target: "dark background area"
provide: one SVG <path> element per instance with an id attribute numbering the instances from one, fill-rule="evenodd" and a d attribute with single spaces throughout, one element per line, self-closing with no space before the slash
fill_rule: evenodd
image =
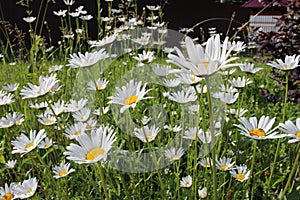
<path id="1" fill-rule="evenodd" d="M 164 13 L 164 21 L 168 22 L 168 28 L 170 29 L 179 30 L 180 27 L 190 27 L 204 20 L 215 18 L 225 18 L 221 20 L 219 19 L 206 22 L 195 28 L 194 33 L 190 36 L 199 37 L 199 29 L 201 26 L 206 34 L 209 27 L 216 27 L 218 32 L 226 33 L 229 26 L 231 17 L 234 12 L 236 13 L 235 17 L 230 29 L 229 35 L 234 34 L 233 27 L 239 27 L 249 19 L 249 10 L 244 8 L 239 5 L 224 4 L 218 3 L 212 0 L 168 0 L 168 2 L 161 0 L 138 0 L 138 10 L 141 15 L 142 9 L 145 5 L 164 5 L 163 11 Z M 24 22 L 22 18 L 28 16 L 26 12 L 26 8 L 20 5 L 17 5 L 18 0 L 0 0 L 0 13 L 1 20 L 7 21 L 21 29 L 26 35 L 28 38 L 28 31 L 29 27 L 28 23 Z M 60 18 L 54 15 L 52 11 L 57 11 L 60 9 L 67 9 L 67 7 L 62 0 L 55 0 L 56 3 L 49 3 L 45 17 L 50 30 L 50 34 L 54 45 L 61 38 L 61 34 L 59 30 L 60 22 Z M 96 17 L 97 13 L 97 5 L 96 0 L 75 0 L 75 4 L 71 6 L 71 11 L 75 11 L 78 6 L 83 5 L 86 11 L 94 17 L 91 21 L 88 22 L 89 26 L 89 35 L 91 39 L 96 39 L 98 30 Z M 37 16 L 41 1 L 34 0 L 31 3 L 32 16 Z M 107 2 L 101 0 L 101 6 L 103 9 L 102 16 L 106 16 L 107 8 Z M 1 26 L 0 35 L 1 40 L 5 42 L 5 38 L 3 35 L 4 26 Z M 48 37 L 48 32 L 44 25 L 42 34 Z M 114 0 L 113 7 L 116 8 L 120 0 Z M 44 10 L 47 0 L 44 0 L 44 4 L 41 10 Z M 40 22 L 38 22 L 37 30 L 39 30 Z M 42 17 L 41 15 L 40 20 L 41 22 Z M 36 22 L 32 23 L 35 25 Z"/>

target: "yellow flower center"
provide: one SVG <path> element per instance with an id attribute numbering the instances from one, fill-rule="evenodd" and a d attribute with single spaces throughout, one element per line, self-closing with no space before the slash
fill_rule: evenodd
<path id="1" fill-rule="evenodd" d="M 97 147 L 95 148 L 94 148 L 86 154 L 86 159 L 89 160 L 93 160 L 99 156 L 104 154 L 104 152 L 105 152 L 103 148 Z"/>
<path id="2" fill-rule="evenodd" d="M 124 104 L 126 105 L 130 105 L 136 103 L 137 99 L 138 101 L 138 96 L 132 96 L 128 97 L 126 100 L 125 98 Z"/>
<path id="3" fill-rule="evenodd" d="M 244 174 L 236 174 L 236 178 L 239 180 L 244 180 L 245 177 Z"/>
<path id="4" fill-rule="evenodd" d="M 146 135 L 147 141 L 150 141 L 154 138 L 150 135 L 148 135 L 147 137 Z"/>
<path id="5" fill-rule="evenodd" d="M 199 63 L 205 65 L 206 69 L 208 69 L 209 63 L 210 62 L 201 62 L 203 63 Z"/>
<path id="6" fill-rule="evenodd" d="M 147 43 L 148 39 L 147 41 L 147 38 L 143 38 L 140 40 L 142 41 L 140 42 L 144 44 Z"/>
<path id="7" fill-rule="evenodd" d="M 82 135 L 81 134 L 81 132 L 78 131 L 73 134 L 76 136 Z"/>
<path id="8" fill-rule="evenodd" d="M 59 176 L 61 177 L 66 175 L 67 173 L 67 171 L 65 170 L 63 170 L 59 172 Z"/>
<path id="9" fill-rule="evenodd" d="M 223 165 L 219 168 L 221 168 L 221 170 L 225 171 L 226 169 L 227 171 L 228 167 L 227 165 Z"/>
<path id="10" fill-rule="evenodd" d="M 177 154 L 173 154 L 171 157 L 172 160 L 179 160 L 180 158 Z"/>
<path id="11" fill-rule="evenodd" d="M 50 147 L 52 145 L 50 144 L 45 144 L 44 148 L 46 148 L 46 149 Z"/>
<path id="12" fill-rule="evenodd" d="M 27 144 L 25 147 L 26 151 L 27 150 L 34 146 L 34 142 L 30 142 L 32 143 Z"/>
<path id="13" fill-rule="evenodd" d="M 20 121 L 16 121 L 15 123 L 16 125 L 20 125 L 22 123 Z"/>
<path id="14" fill-rule="evenodd" d="M 209 163 L 205 163 L 204 162 L 203 167 L 207 168 L 211 166 Z"/>
<path id="15" fill-rule="evenodd" d="M 56 92 L 57 90 L 57 88 L 51 88 L 51 92 Z"/>
<path id="16" fill-rule="evenodd" d="M 194 141 L 196 138 L 196 133 L 195 133 L 191 135 L 191 137 Z"/>
<path id="17" fill-rule="evenodd" d="M 299 138 L 300 138 L 300 132 L 298 132 L 294 135 Z"/>
<path id="18" fill-rule="evenodd" d="M 250 135 L 253 136 L 263 137 L 267 135 L 266 134 L 264 130 L 259 128 L 260 129 L 255 129 L 250 131 Z"/>
<path id="19" fill-rule="evenodd" d="M 45 121 L 45 124 L 48 125 L 52 124 L 54 121 L 51 119 L 49 119 Z"/>
<path id="20" fill-rule="evenodd" d="M 195 76 L 194 78 L 191 78 L 191 82 L 194 83 L 196 80 Z"/>
<path id="21" fill-rule="evenodd" d="M 2 198 L 2 200 L 9 200 L 13 199 L 14 195 L 10 193 L 5 194 Z"/>
<path id="22" fill-rule="evenodd" d="M 27 195 L 31 194 L 33 191 L 32 189 L 31 189 L 27 191 Z"/>
<path id="23" fill-rule="evenodd" d="M 92 126 L 88 124 L 86 126 L 86 130 L 91 130 L 92 128 Z"/>
<path id="24" fill-rule="evenodd" d="M 104 87 L 100 84 L 98 84 L 97 87 L 98 90 L 100 90 Z"/>

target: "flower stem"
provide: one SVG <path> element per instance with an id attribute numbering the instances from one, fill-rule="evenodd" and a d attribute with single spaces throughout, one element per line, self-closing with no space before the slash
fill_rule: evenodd
<path id="1" fill-rule="evenodd" d="M 297 166 L 300 156 L 300 144 L 299 142 L 296 149 L 298 149 L 296 158 L 293 164 L 292 169 L 289 175 L 288 180 L 285 186 L 283 191 L 280 196 L 280 200 L 282 200 L 284 197 L 285 193 L 286 193 L 289 186 L 291 182 L 292 178 L 293 177 L 296 170 Z"/>
<path id="2" fill-rule="evenodd" d="M 251 179 L 254 181 L 252 181 L 253 183 L 251 189 L 251 200 L 254 198 L 254 190 L 255 186 L 254 188 L 255 182 L 253 178 L 252 178 L 253 172 L 254 165 L 256 157 L 256 150 L 257 144 L 257 140 L 254 141 L 253 150 L 253 155 L 251 164 L 250 173 L 249 179 L 248 179 L 246 188 L 248 188 L 248 187 L 250 183 Z"/>
<path id="3" fill-rule="evenodd" d="M 277 144 L 276 151 L 274 156 L 274 160 L 272 164 L 271 165 L 270 177 L 269 178 L 267 182 L 267 186 L 270 187 L 270 184 L 272 176 L 274 172 L 275 165 L 277 160 L 278 155 L 281 142 L 281 138 L 279 138 Z M 283 109 L 282 113 L 283 113 L 282 117 L 282 121 L 283 123 L 285 119 L 286 107 L 288 95 L 288 74 L 286 74 L 286 82 L 285 95 Z"/>

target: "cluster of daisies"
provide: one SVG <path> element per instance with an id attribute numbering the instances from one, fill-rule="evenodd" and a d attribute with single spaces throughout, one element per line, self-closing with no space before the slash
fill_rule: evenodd
<path id="1" fill-rule="evenodd" d="M 152 89 L 147 89 L 148 84 L 141 81 L 129 80 L 124 86 L 115 88 L 116 93 L 108 98 L 107 105 L 93 110 L 88 107 L 88 99 L 83 98 L 78 100 L 72 99 L 65 101 L 61 99 L 55 102 L 48 100 L 49 92 L 54 96 L 64 87 L 56 75 L 64 66 L 52 66 L 49 70 L 49 75 L 39 77 L 38 84 L 29 83 L 21 89 L 19 94 L 25 99 L 35 100 L 29 104 L 30 108 L 41 110 L 45 108 L 44 112 L 37 115 L 37 121 L 44 126 L 52 126 L 56 129 L 63 132 L 65 136 L 73 142 L 66 147 L 67 151 L 63 153 L 67 159 L 79 164 L 88 163 L 105 162 L 114 144 L 117 140 L 117 131 L 110 125 L 97 125 L 97 117 L 105 115 L 110 110 L 109 105 L 117 105 L 121 114 L 135 109 L 138 103 L 155 97 L 147 96 Z M 246 47 L 242 42 L 230 42 L 227 36 L 222 43 L 218 34 L 208 39 L 205 47 L 195 43 L 190 37 L 186 37 L 183 44 L 184 50 L 178 48 L 166 49 L 168 66 L 157 64 L 152 66 L 153 73 L 160 77 L 163 81 L 163 85 L 169 88 L 174 88 L 180 85 L 188 85 L 177 92 L 167 92 L 162 95 L 169 100 L 180 104 L 195 103 L 189 106 L 189 113 L 198 114 L 200 106 L 196 103 L 198 93 L 207 93 L 210 86 L 203 84 L 208 77 L 218 74 L 228 77 L 235 72 L 237 66 L 242 72 L 253 74 L 261 70 L 248 63 L 232 63 L 238 58 L 234 56 Z M 289 143 L 300 142 L 300 118 L 296 119 L 296 124 L 289 120 L 274 127 L 275 119 L 268 116 L 247 118 L 241 116 L 248 110 L 242 109 L 236 110 L 228 106 L 227 114 L 232 114 L 236 116 L 241 124 L 234 124 L 239 130 L 241 134 L 256 140 L 271 139 L 290 137 Z M 47 149 L 51 147 L 55 138 L 48 138 L 45 129 L 39 130 L 30 130 L 28 135 L 25 131 L 11 141 L 13 148 L 12 154 L 19 154 L 23 156 L 37 148 Z M 235 103 L 239 96 L 239 89 L 244 88 L 253 82 L 245 76 L 229 79 L 227 85 L 219 85 L 219 92 L 213 93 L 212 97 L 221 101 L 229 106 Z M 242 182 L 249 179 L 250 173 L 246 165 L 235 165 L 231 158 L 224 157 L 213 161 L 209 158 L 203 158 L 200 162 L 203 167 L 210 167 L 212 162 L 216 162 L 217 169 L 224 171 L 229 171 L 234 178 Z M 68 66 L 73 69 L 80 68 L 88 68 L 112 56 L 104 48 L 91 52 L 79 53 L 70 55 Z M 1 188 L 2 199 L 25 198 L 32 196 L 37 186 L 37 178 L 25 180 L 22 184 L 11 184 Z M 189 140 L 198 140 L 205 144 L 212 143 L 212 137 L 219 136 L 220 130 L 212 133 L 209 128 L 205 131 L 198 127 L 189 127 L 184 130 L 178 125 L 166 125 L 164 129 L 174 132 L 183 132 L 183 138 Z M 152 118 L 145 116 L 141 120 L 143 127 L 134 129 L 134 136 L 144 143 L 149 143 L 155 140 L 161 129 L 155 125 L 147 125 Z M 26 119 L 22 113 L 12 112 L 0 118 L 0 129 L 21 125 Z M 279 59 L 267 64 L 282 70 L 289 70 L 298 67 L 300 56 L 286 56 L 285 62 Z M 19 84 L 7 84 L 0 92 L 0 105 L 8 105 L 15 102 L 13 93 L 18 89 Z M 155 58 L 155 51 L 146 50 L 141 53 L 131 54 L 133 59 L 137 60 L 137 67 L 152 63 Z M 63 161 L 57 166 L 53 167 L 54 178 L 64 177 L 75 171 L 69 164 Z M 92 91 L 103 91 L 110 81 L 102 77 L 97 79 L 88 81 L 86 87 Z M 165 157 L 172 162 L 180 159 L 186 153 L 183 148 L 165 150 Z M 118 38 L 129 39 L 126 35 L 114 35 L 92 44 L 98 47 L 112 42 Z M 141 37 L 130 40 L 141 46 L 147 45 L 151 40 L 151 34 L 143 33 Z M 180 187 L 191 187 L 193 178 L 189 175 L 180 180 Z M 198 190 L 199 196 L 206 196 L 207 190 L 205 187 Z M 10 168 L 14 167 L 17 161 L 9 160 L 6 165 Z M 45 97 L 46 101 L 37 104 L 36 100 L 41 97 Z M 66 113 L 73 118 L 73 122 L 65 117 Z M 83 7 L 76 9 L 83 14 Z M 148 7 L 149 10 L 154 11 L 158 8 Z M 67 5 L 71 6 L 73 1 L 67 1 Z M 60 11 L 61 16 L 64 17 L 65 11 Z M 162 45 L 164 41 L 157 41 Z M 178 67 L 174 69 L 171 64 Z M 278 133 L 278 129 L 284 133 Z"/>

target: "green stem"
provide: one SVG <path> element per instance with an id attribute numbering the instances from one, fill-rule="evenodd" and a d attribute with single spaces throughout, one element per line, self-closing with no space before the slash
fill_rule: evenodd
<path id="1" fill-rule="evenodd" d="M 105 198 L 105 199 L 109 199 L 108 196 L 107 190 L 104 177 L 103 170 L 103 169 L 100 163 L 98 164 L 97 165 L 99 173 L 100 181 L 100 182 L 104 192 Z"/>
<path id="2" fill-rule="evenodd" d="M 216 168 L 216 153 L 215 140 L 214 129 L 213 114 L 212 101 L 211 97 L 211 93 L 210 88 L 208 83 L 208 79 L 206 77 L 207 91 L 208 100 L 209 114 L 210 125 L 211 141 L 211 145 L 213 145 L 212 152 L 212 165 L 213 183 L 213 195 L 215 200 L 219 199 L 218 198 L 217 191 L 217 185 Z"/>
<path id="3" fill-rule="evenodd" d="M 274 160 L 272 164 L 271 165 L 270 177 L 269 178 L 267 182 L 268 189 L 270 186 L 271 178 L 272 178 L 274 171 L 275 166 L 279 152 L 280 147 L 281 143 L 281 138 L 279 138 L 277 144 L 276 151 L 274 156 Z M 283 108 L 282 114 L 283 112 L 282 121 L 283 123 L 285 119 L 286 108 L 288 93 L 288 74 L 286 74 L 286 81 L 285 96 Z"/>
<path id="4" fill-rule="evenodd" d="M 253 152 L 251 165 L 249 179 L 248 178 L 246 188 L 248 188 L 251 181 L 251 178 L 253 181 L 251 182 L 253 182 L 252 186 L 251 191 L 251 200 L 253 199 L 254 193 L 254 187 L 255 189 L 254 185 L 255 183 L 254 178 L 253 180 L 252 178 L 253 173 L 254 165 L 256 157 L 257 141 L 256 139 L 254 142 L 253 148 Z"/>
<path id="5" fill-rule="evenodd" d="M 282 193 L 281 192 L 280 200 L 282 200 L 283 199 L 285 194 L 287 191 L 292 179 L 297 168 L 297 166 L 300 156 L 300 143 L 298 143 L 297 148 L 298 149 L 296 158 L 292 167 L 292 169 L 289 175 L 288 180 L 286 184 Z"/>

